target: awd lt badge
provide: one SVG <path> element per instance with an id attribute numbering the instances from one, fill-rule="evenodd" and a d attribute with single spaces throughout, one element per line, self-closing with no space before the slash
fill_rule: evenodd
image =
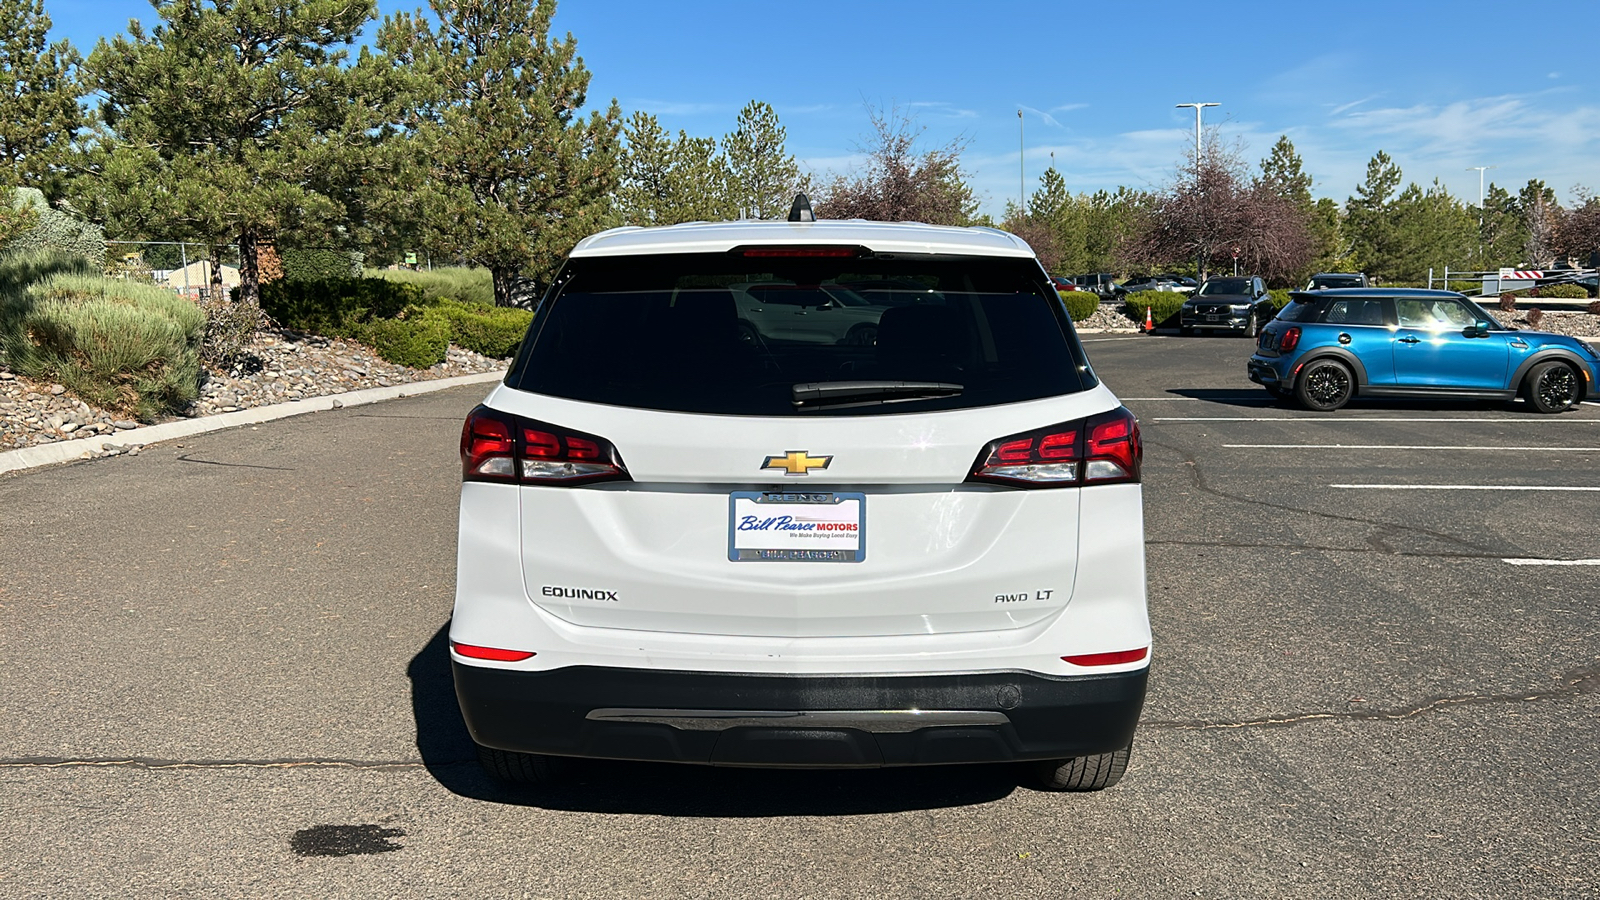
<path id="1" fill-rule="evenodd" d="M 809 456 L 807 451 L 788 451 L 783 455 L 767 456 L 761 468 L 783 470 L 787 476 L 806 476 L 812 469 L 826 469 L 831 462 L 832 456 Z"/>

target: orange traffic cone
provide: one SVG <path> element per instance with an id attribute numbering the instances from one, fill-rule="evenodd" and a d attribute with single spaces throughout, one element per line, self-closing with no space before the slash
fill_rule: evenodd
<path id="1" fill-rule="evenodd" d="M 1147 311 L 1146 318 L 1141 330 L 1147 333 L 1153 332 L 1154 326 L 1151 307 L 1147 305 Z"/>

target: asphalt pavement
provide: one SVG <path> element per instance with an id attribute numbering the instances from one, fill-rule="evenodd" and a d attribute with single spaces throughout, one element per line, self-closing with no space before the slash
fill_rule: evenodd
<path id="1" fill-rule="evenodd" d="M 1274 402 L 1244 378 L 1247 340 L 1099 335 L 1087 343 L 1097 371 L 1140 417 L 1146 441 L 1147 560 L 1155 647 L 1151 692 L 1126 779 L 1103 793 L 1066 796 L 1033 791 L 1007 766 L 787 773 L 579 761 L 556 788 L 505 789 L 480 774 L 454 704 L 444 640 L 452 597 L 459 422 L 485 389 L 471 387 L 191 437 L 142 452 L 0 477 L 0 897 L 1600 897 L 1600 611 L 1600 405 L 1547 417 L 1511 405 L 1366 400 L 1319 416 Z"/>

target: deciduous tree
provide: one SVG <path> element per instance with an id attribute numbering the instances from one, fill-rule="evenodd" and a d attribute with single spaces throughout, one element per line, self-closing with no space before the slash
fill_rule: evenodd
<path id="1" fill-rule="evenodd" d="M 429 245 L 492 272 L 496 304 L 511 305 L 513 280 L 521 274 L 545 284 L 564 254 L 579 240 L 611 223 L 611 196 L 617 187 L 621 113 L 613 100 L 608 109 L 584 115 L 590 74 L 577 54 L 576 39 L 550 36 L 556 0 L 430 0 L 431 16 L 401 14 L 385 19 L 377 44 L 399 67 L 411 67 L 413 96 L 402 121 L 407 140 L 423 167 L 415 201 Z"/>
<path id="2" fill-rule="evenodd" d="M 977 202 L 961 168 L 961 154 L 965 145 L 958 139 L 938 147 L 922 149 L 916 145 L 924 131 L 908 113 L 896 107 L 888 110 L 870 109 L 869 114 L 873 132 L 862 149 L 867 159 L 860 171 L 835 177 L 825 189 L 817 210 L 820 217 L 840 219 L 858 218 L 879 221 L 914 221 L 929 224 L 966 226 L 977 212 Z"/>

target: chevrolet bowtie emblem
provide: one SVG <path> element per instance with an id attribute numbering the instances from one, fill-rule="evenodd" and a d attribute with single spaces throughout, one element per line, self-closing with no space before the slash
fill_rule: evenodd
<path id="1" fill-rule="evenodd" d="M 811 469 L 826 469 L 831 462 L 832 456 L 809 456 L 807 451 L 788 451 L 785 455 L 767 456 L 761 469 L 783 469 L 786 475 L 795 476 L 807 475 Z"/>

